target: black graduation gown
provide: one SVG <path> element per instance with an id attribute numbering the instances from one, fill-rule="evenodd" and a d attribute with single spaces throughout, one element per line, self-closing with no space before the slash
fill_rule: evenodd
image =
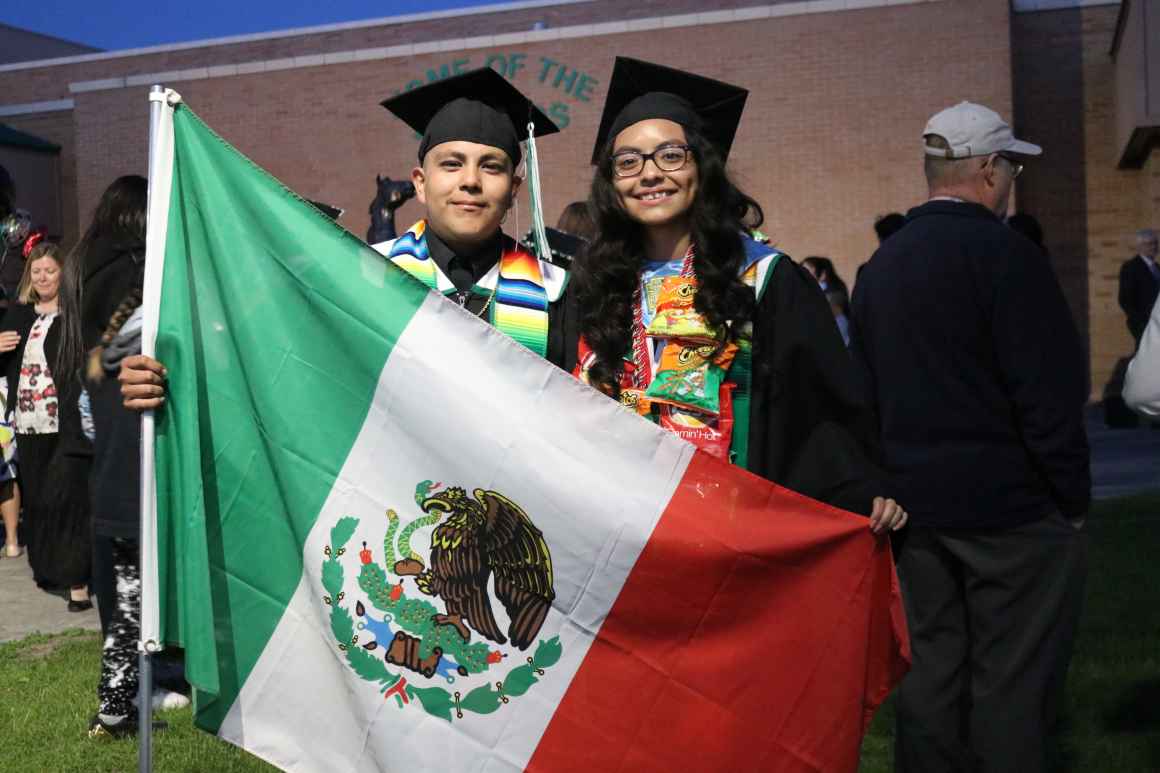
<path id="1" fill-rule="evenodd" d="M 106 373 L 101 382 L 86 381 L 95 433 L 90 493 L 94 533 L 100 536 L 127 538 L 138 538 L 140 514 L 140 414 L 123 407 L 116 373 Z M 131 235 L 97 239 L 85 253 L 83 268 L 84 295 L 81 313 L 82 336 L 86 353 L 98 344 L 115 311 L 133 290 L 140 290 L 143 279 L 144 243 Z M 111 561 L 111 557 L 103 556 L 97 560 Z"/>
<path id="2" fill-rule="evenodd" d="M 777 262 L 755 312 L 753 326 L 753 375 L 749 430 L 748 467 L 755 474 L 811 497 L 853 512 L 870 514 L 874 496 L 891 496 L 878 462 L 877 424 L 865 390 L 866 383 L 846 349 L 828 304 L 813 277 L 786 257 Z"/>
<path id="3" fill-rule="evenodd" d="M 427 228 L 426 235 L 430 255 L 441 271 L 458 287 L 469 287 L 489 272 L 499 259 L 501 242 L 499 236 L 476 254 L 459 259 L 438 237 L 431 228 Z M 568 302 L 568 295 L 566 287 L 559 299 L 549 303 L 548 310 L 549 325 L 546 358 L 554 364 L 570 373 L 576 362 L 579 336 L 578 327 L 578 316 L 573 305 Z M 477 290 L 468 292 L 463 304 L 465 309 L 478 316 L 484 316 L 484 310 L 492 296 L 492 291 L 481 292 Z"/>
<path id="4" fill-rule="evenodd" d="M 549 303 L 548 310 L 549 326 L 546 359 L 553 364 L 570 373 L 576 365 L 579 336 L 578 327 L 578 316 L 573 303 L 568 303 L 568 293 L 566 289 L 557 301 Z M 485 305 L 490 297 L 490 290 L 488 294 L 472 293 L 463 306 L 471 313 L 481 316 Z"/>

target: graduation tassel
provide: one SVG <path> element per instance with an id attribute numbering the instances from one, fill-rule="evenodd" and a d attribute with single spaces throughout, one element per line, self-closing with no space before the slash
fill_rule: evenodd
<path id="1" fill-rule="evenodd" d="M 528 133 L 526 167 L 526 174 L 530 192 L 533 238 L 538 259 L 547 261 L 551 260 L 551 253 L 546 233 L 544 220 L 538 159 L 535 138 L 535 125 L 530 121 L 527 125 Z"/>

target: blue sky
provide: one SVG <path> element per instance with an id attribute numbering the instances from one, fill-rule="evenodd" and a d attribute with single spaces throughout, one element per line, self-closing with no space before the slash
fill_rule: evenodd
<path id="1" fill-rule="evenodd" d="M 18 0 L 0 3 L 0 22 L 106 49 L 113 50 L 367 19 L 437 10 L 493 4 L 503 0 L 386 0 L 379 2 L 360 0 L 199 0 L 183 3 L 153 0 Z"/>

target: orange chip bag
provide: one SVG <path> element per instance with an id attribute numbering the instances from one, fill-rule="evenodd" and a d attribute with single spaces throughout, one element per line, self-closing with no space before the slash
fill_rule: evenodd
<path id="1" fill-rule="evenodd" d="M 681 338 L 714 341 L 716 337 L 703 318 L 694 308 L 694 299 L 698 281 L 692 277 L 671 276 L 663 279 L 654 313 L 645 332 L 649 336 L 669 338 Z"/>
<path id="2" fill-rule="evenodd" d="M 673 341 L 662 349 L 661 359 L 658 370 L 687 370 L 700 367 L 707 362 L 727 370 L 738 350 L 738 344 L 731 342 L 719 348 L 714 344 L 708 343 Z"/>

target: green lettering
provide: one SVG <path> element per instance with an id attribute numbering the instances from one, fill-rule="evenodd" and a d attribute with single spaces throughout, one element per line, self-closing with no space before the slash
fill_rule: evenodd
<path id="1" fill-rule="evenodd" d="M 591 93 L 593 87 L 599 83 L 585 73 L 580 76 L 578 84 L 573 92 L 573 96 L 577 99 L 586 102 L 590 101 Z"/>
<path id="2" fill-rule="evenodd" d="M 559 69 L 553 83 L 554 88 L 560 88 L 563 86 L 564 93 L 569 93 L 575 84 L 579 73 L 575 70 L 569 71 L 566 66 L 560 65 Z"/>
<path id="3" fill-rule="evenodd" d="M 523 53 L 512 53 L 509 58 L 508 78 L 512 79 L 519 70 L 524 69 L 524 61 L 527 55 Z"/>
<path id="4" fill-rule="evenodd" d="M 565 129 L 570 123 L 569 107 L 565 102 L 554 102 L 546 113 L 561 130 Z"/>
<path id="5" fill-rule="evenodd" d="M 451 74 L 449 65 L 447 63 L 440 65 L 438 71 L 429 68 L 426 72 L 427 82 L 433 82 L 450 77 Z"/>
<path id="6" fill-rule="evenodd" d="M 539 82 L 543 83 L 546 82 L 547 77 L 552 67 L 557 66 L 559 63 L 546 57 L 539 57 L 542 64 L 542 68 L 539 77 Z"/>

